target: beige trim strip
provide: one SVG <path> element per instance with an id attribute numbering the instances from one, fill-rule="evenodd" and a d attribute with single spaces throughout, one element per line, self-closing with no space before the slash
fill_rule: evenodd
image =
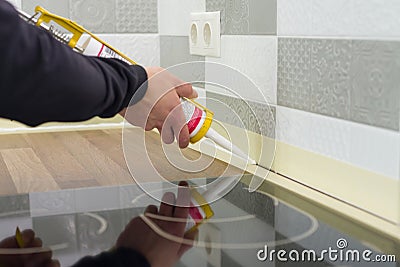
<path id="1" fill-rule="evenodd" d="M 250 157 L 257 159 L 261 152 L 264 152 L 259 161 L 260 165 L 268 167 L 273 160 L 272 170 L 280 175 L 273 173 L 269 174 L 268 170 L 260 166 L 248 165 L 243 168 L 243 163 L 232 157 L 226 150 L 218 149 L 217 151 L 202 144 L 201 148 L 196 144 L 191 147 L 204 153 L 214 155 L 219 159 L 249 172 L 265 178 L 270 182 L 288 190 L 317 205 L 321 206 L 322 211 L 332 210 L 351 221 L 356 225 L 362 225 L 396 239 L 400 243 L 400 180 L 389 178 L 325 156 L 308 151 L 246 131 L 248 135 L 250 146 Z M 224 124 L 231 136 L 243 134 L 243 129 L 230 125 Z M 276 144 L 276 152 L 273 158 L 271 153 L 265 153 L 273 150 Z"/>

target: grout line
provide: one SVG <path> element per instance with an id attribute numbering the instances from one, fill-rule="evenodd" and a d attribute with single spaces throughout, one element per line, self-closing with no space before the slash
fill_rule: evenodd
<path id="1" fill-rule="evenodd" d="M 400 41 L 400 37 L 383 37 L 363 36 L 323 36 L 303 35 L 277 35 L 278 39 L 288 38 L 293 39 L 327 39 L 348 40 L 356 40 L 375 41 Z"/>

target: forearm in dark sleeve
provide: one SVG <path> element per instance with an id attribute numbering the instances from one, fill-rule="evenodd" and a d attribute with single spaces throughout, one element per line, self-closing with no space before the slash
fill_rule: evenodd
<path id="1" fill-rule="evenodd" d="M 21 19 L 10 5 L 4 1 L 0 0 L 0 50 L 2 54 L 0 65 L 0 117 L 17 120 L 29 125 L 33 126 L 50 121 L 81 121 L 96 116 L 111 117 L 126 107 L 134 94 L 147 78 L 145 70 L 140 66 L 131 66 L 121 61 L 114 59 L 105 59 L 84 56 L 73 51 L 67 46 L 57 41 L 45 31 L 37 27 L 30 25 Z"/>
<path id="2" fill-rule="evenodd" d="M 136 251 L 125 248 L 120 248 L 111 252 L 104 252 L 96 256 L 92 257 L 89 256 L 82 259 L 71 267 L 151 267 L 145 257 L 140 254 Z"/>

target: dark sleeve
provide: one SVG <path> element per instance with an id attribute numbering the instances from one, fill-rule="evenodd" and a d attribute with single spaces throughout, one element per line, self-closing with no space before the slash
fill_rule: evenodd
<path id="1" fill-rule="evenodd" d="M 82 121 L 95 116 L 106 117 L 112 117 L 128 105 L 132 97 L 138 89 L 147 79 L 147 75 L 143 67 L 136 65 L 132 66 L 118 60 L 84 56 L 71 50 L 68 46 L 56 41 L 49 33 L 22 20 L 12 6 L 4 0 L 0 0 L 0 49 L 1 53 L 0 66 L 0 117 L 16 120 L 31 126 L 35 126 L 48 121 Z M 145 92 L 141 89 L 141 96 Z"/>
<path id="2" fill-rule="evenodd" d="M 140 254 L 136 251 L 125 248 L 118 248 L 120 249 L 110 252 L 104 252 L 96 256 L 92 257 L 89 256 L 82 259 L 71 267 L 151 267 L 145 257 Z"/>

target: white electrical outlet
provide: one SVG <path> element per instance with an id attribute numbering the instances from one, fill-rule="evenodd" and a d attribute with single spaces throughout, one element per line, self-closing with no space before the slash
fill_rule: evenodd
<path id="1" fill-rule="evenodd" d="M 216 57 L 220 57 L 220 13 L 219 11 L 213 12 L 191 13 L 191 22 L 189 30 L 189 36 L 190 54 L 194 55 L 209 56 Z"/>

